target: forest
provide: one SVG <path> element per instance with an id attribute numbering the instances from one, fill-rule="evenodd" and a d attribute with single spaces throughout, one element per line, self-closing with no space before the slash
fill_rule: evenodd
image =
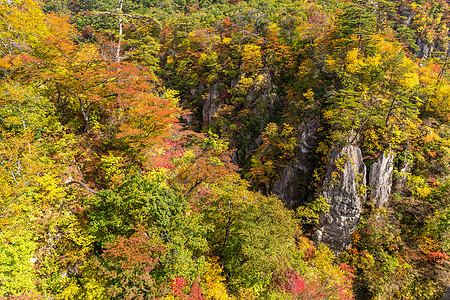
<path id="1" fill-rule="evenodd" d="M 249 300 L 255 299 L 416 300 L 440 300 L 450 295 L 450 4 L 443 0 L 45 0 L 0 0 L 0 299 L 70 299 Z"/>

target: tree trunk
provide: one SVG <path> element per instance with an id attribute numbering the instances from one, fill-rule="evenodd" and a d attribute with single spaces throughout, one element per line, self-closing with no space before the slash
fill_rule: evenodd
<path id="1" fill-rule="evenodd" d="M 116 55 L 116 61 L 117 63 L 120 62 L 121 41 L 122 37 L 123 29 L 123 20 L 122 16 L 123 0 L 120 0 L 119 3 L 119 7 L 118 11 L 119 19 L 118 18 L 119 24 L 119 34 L 117 46 Z"/>

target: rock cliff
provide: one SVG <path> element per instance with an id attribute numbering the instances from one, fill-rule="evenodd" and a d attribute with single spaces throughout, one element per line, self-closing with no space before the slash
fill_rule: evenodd
<path id="1" fill-rule="evenodd" d="M 218 88 L 220 83 L 215 83 L 211 88 L 211 89 L 205 102 L 204 102 L 202 111 L 203 119 L 204 124 L 207 125 L 212 124 L 213 118 L 219 108 L 220 104 L 218 101 L 219 97 L 219 92 Z"/>
<path id="2" fill-rule="evenodd" d="M 295 160 L 289 162 L 282 172 L 279 178 L 275 182 L 273 186 L 272 192 L 278 195 L 280 199 L 284 202 L 287 207 L 295 209 L 300 205 L 305 203 L 309 194 L 311 193 L 310 186 L 311 176 L 314 169 L 314 163 L 312 159 L 314 148 L 317 138 L 317 131 L 319 124 L 318 118 L 302 124 L 299 129 L 299 141 Z"/>
<path id="3" fill-rule="evenodd" d="M 379 157 L 377 161 L 373 163 L 370 167 L 369 179 L 369 183 L 371 191 L 370 196 L 371 201 L 373 202 L 376 208 L 380 208 L 384 207 L 388 200 L 389 196 L 391 192 L 392 184 L 392 177 L 394 165 L 394 157 L 392 153 L 382 153 Z"/>
<path id="4" fill-rule="evenodd" d="M 362 210 L 361 205 L 365 195 L 366 167 L 363 162 L 361 151 L 359 147 L 354 145 L 347 145 L 341 151 L 337 148 L 332 150 L 330 161 L 323 184 L 322 196 L 327 199 L 330 206 L 330 210 L 320 216 L 319 226 L 315 234 L 315 238 L 316 242 L 322 242 L 327 244 L 338 253 L 351 245 L 350 237 L 356 229 L 360 219 L 360 215 Z"/>

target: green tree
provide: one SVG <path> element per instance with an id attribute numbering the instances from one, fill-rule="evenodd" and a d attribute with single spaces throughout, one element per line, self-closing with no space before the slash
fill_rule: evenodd
<path id="1" fill-rule="evenodd" d="M 172 278 L 177 276 L 187 278 L 192 281 L 197 277 L 205 260 L 202 253 L 208 250 L 208 246 L 205 237 L 206 227 L 201 224 L 201 215 L 192 213 L 184 198 L 169 188 L 162 186 L 158 183 L 138 175 L 133 175 L 124 179 L 122 183 L 114 189 L 101 191 L 93 198 L 87 199 L 88 209 L 89 230 L 96 239 L 96 244 L 100 255 L 108 244 L 117 243 L 118 239 L 127 239 L 135 233 L 139 225 L 150 237 L 155 234 L 155 241 L 161 241 L 161 246 L 166 249 L 160 259 L 160 265 L 155 272 L 159 274 L 158 280 Z"/>

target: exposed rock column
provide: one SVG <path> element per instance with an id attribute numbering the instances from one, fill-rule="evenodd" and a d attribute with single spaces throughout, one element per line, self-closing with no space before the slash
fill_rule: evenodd
<path id="1" fill-rule="evenodd" d="M 328 245 L 338 253 L 351 245 L 351 236 L 356 229 L 360 219 L 360 215 L 362 210 L 361 203 L 365 196 L 366 168 L 363 162 L 361 151 L 358 146 L 352 145 L 347 145 L 341 150 L 336 148 L 332 150 L 329 166 L 324 180 L 322 196 L 328 199 L 330 210 L 320 216 L 319 227 L 315 234 L 315 238 L 316 242 L 322 242 Z"/>
<path id="2" fill-rule="evenodd" d="M 219 83 L 215 83 L 212 87 L 209 93 L 208 97 L 203 105 L 203 110 L 202 110 L 204 125 L 208 125 L 213 123 L 213 118 L 218 109 L 220 104 L 218 103 L 219 95 Z"/>
<path id="3" fill-rule="evenodd" d="M 412 169 L 412 163 L 408 158 L 408 152 L 410 151 L 409 142 L 406 144 L 406 148 L 403 159 L 401 161 L 399 168 L 399 175 L 396 180 L 394 184 L 394 190 L 398 193 L 404 195 L 407 191 L 406 185 L 407 183 L 407 177 L 408 173 L 410 173 Z"/>
<path id="4" fill-rule="evenodd" d="M 387 153 L 389 154 L 382 153 L 376 162 L 370 166 L 369 183 L 371 190 L 370 200 L 375 204 L 375 208 L 380 208 L 384 207 L 388 200 L 389 196 L 391 192 L 392 185 L 393 163 L 394 157 L 392 153 Z"/>
<path id="5" fill-rule="evenodd" d="M 287 207 L 294 209 L 305 203 L 310 192 L 310 186 L 311 176 L 314 169 L 314 163 L 312 159 L 314 148 L 317 138 L 317 130 L 319 126 L 319 119 L 314 119 L 304 123 L 299 129 L 299 141 L 296 153 L 296 157 L 293 161 L 289 162 L 282 172 L 279 178 L 275 182 L 273 186 L 272 192 L 280 196 L 279 197 Z"/>

